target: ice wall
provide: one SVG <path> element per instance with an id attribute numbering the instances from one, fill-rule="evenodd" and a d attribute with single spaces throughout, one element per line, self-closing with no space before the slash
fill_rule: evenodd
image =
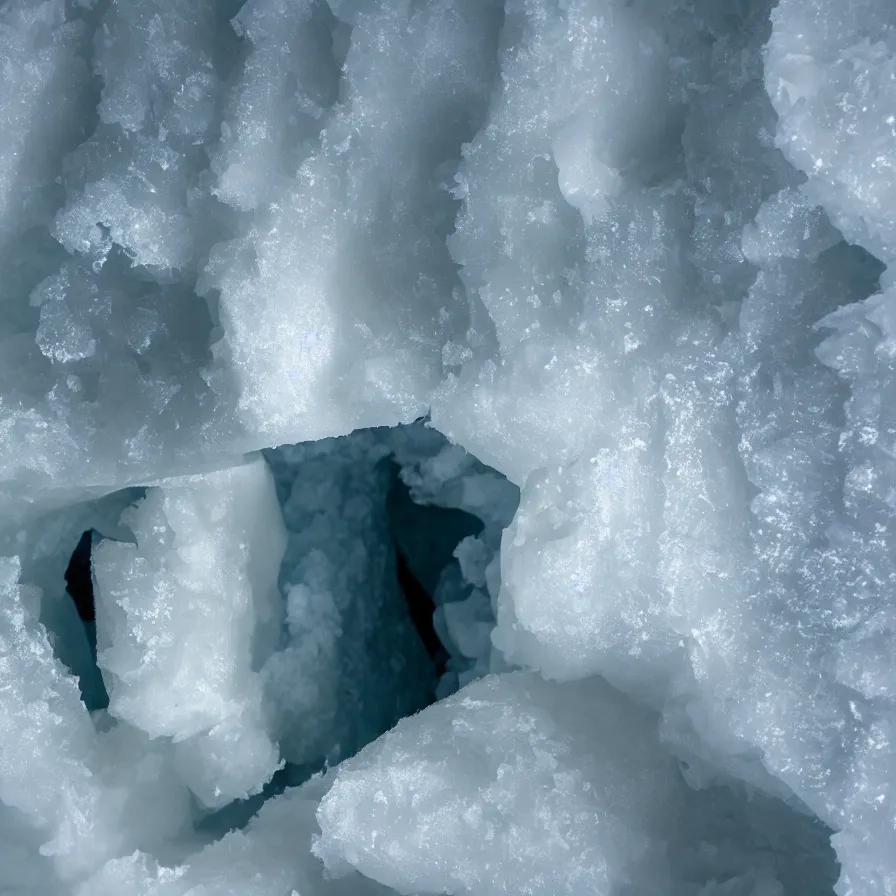
<path id="1" fill-rule="evenodd" d="M 884 0 L 328 0 L 0 0 L 0 891 L 18 894 L 359 893 L 731 894 L 896 894 L 894 643 L 893 355 L 896 241 L 896 5 Z M 414 629 L 397 569 L 399 552 L 434 607 L 433 627 L 448 658 L 436 669 Z M 67 558 L 89 530 L 96 627 L 82 625 L 64 589 Z M 235 817 L 253 820 L 220 838 Z"/>
<path id="2" fill-rule="evenodd" d="M 283 516 L 289 535 L 280 575 L 286 605 L 285 630 L 276 651 L 261 668 L 266 694 L 284 759 L 297 765 L 339 762 L 391 727 L 397 719 L 422 709 L 430 700 L 435 684 L 434 671 L 409 618 L 396 579 L 395 556 L 387 531 L 386 495 L 390 484 L 389 448 L 383 431 L 367 431 L 352 437 L 284 447 L 268 455 L 283 496 Z"/>

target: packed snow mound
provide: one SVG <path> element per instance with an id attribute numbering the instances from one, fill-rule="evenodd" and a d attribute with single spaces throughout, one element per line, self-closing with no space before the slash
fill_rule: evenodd
<path id="1" fill-rule="evenodd" d="M 657 835 L 658 814 L 676 812 L 679 781 L 671 756 L 660 748 L 654 720 L 599 682 L 561 687 L 522 672 L 480 680 L 416 717 L 407 720 L 341 767 L 319 810 L 322 834 L 314 849 L 332 871 L 351 866 L 401 892 L 496 894 L 509 891 L 548 895 L 559 892 L 611 892 L 619 880 L 637 882 L 643 893 L 664 892 L 662 841 Z M 554 819 L 548 834 L 539 819 Z"/>
<path id="2" fill-rule="evenodd" d="M 889 0 L 32 0 L 0 0 L 0 892 L 13 896 L 447 894 L 754 896 L 896 896 L 896 619 L 896 421 L 896 284 L 887 266 L 896 262 L 896 6 Z"/>
<path id="3" fill-rule="evenodd" d="M 672 756 L 659 741 L 656 717 L 596 678 L 561 686 L 524 671 L 485 677 L 400 725 L 341 766 L 317 813 L 321 831 L 313 846 L 335 879 L 356 870 L 405 894 L 592 893 L 783 893 L 779 879 L 801 876 L 799 892 L 818 892 L 831 884 L 814 870 L 797 867 L 779 844 L 788 838 L 819 839 L 808 818 L 772 812 L 757 798 L 748 810 L 734 809 L 731 791 L 723 786 L 698 793 L 687 787 Z"/>

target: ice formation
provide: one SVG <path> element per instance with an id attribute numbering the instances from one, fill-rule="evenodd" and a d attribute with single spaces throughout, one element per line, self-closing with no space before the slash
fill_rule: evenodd
<path id="1" fill-rule="evenodd" d="M 896 413 L 896 280 L 896 3 L 880 0 L 0 0 L 0 894 L 12 896 L 498 896 L 819 896 L 896 896 Z"/>

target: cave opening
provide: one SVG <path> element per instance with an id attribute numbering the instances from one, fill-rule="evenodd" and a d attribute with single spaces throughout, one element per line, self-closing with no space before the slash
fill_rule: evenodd
<path id="1" fill-rule="evenodd" d="M 445 606 L 478 600 L 480 609 L 470 625 L 494 627 L 491 599 L 467 581 L 457 553 L 460 545 L 473 543 L 481 556 L 496 561 L 502 531 L 516 509 L 519 489 L 429 426 L 425 419 L 409 425 L 358 431 L 343 437 L 282 447 L 264 452 L 275 481 L 288 539 L 280 575 L 280 588 L 288 614 L 279 651 L 265 668 L 276 668 L 267 703 L 276 718 L 272 728 L 285 764 L 258 794 L 209 813 L 201 812 L 196 829 L 211 837 L 244 826 L 266 800 L 353 755 L 401 720 L 449 694 L 486 669 L 490 645 L 480 642 L 478 654 L 457 647 L 458 622 L 446 623 Z M 483 488 L 493 490 L 503 514 L 475 512 Z M 308 630 L 293 621 L 298 603 L 318 623 Z M 303 679 L 310 669 L 317 692 L 306 700 Z M 325 635 L 334 615 L 339 618 L 333 646 Z M 470 489 L 464 484 L 474 480 L 481 488 Z M 313 653 L 313 668 L 302 659 Z"/>

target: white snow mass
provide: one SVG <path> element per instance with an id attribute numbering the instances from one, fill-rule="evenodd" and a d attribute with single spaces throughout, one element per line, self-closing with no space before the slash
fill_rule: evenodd
<path id="1" fill-rule="evenodd" d="M 896 277 L 896 1 L 882 0 L 0 0 L 0 896 L 896 896 Z"/>

